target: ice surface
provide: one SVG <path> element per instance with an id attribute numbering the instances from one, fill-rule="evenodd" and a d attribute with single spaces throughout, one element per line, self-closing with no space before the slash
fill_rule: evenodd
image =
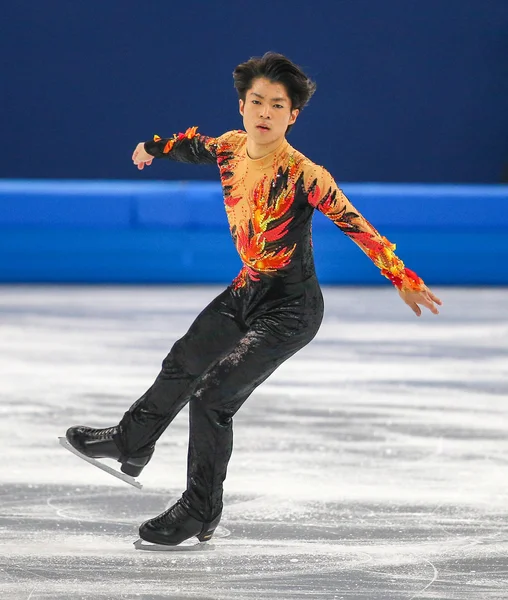
<path id="1" fill-rule="evenodd" d="M 144 490 L 136 490 L 65 451 L 57 441 L 70 425 L 108 426 L 117 423 L 126 408 L 149 387 L 172 343 L 183 334 L 199 311 L 221 290 L 216 287 L 12 287 L 1 287 L 0 300 L 0 454 L 4 459 L 0 475 L 0 598 L 31 600 L 180 599 L 211 600 L 418 600 L 499 600 L 508 598 L 508 289 L 437 289 L 445 303 L 438 318 L 428 313 L 418 320 L 390 288 L 324 288 L 326 315 L 318 337 L 257 389 L 235 418 L 235 448 L 228 473 L 223 519 L 212 542 L 166 552 L 144 552 L 134 549 L 138 524 L 164 510 L 184 490 L 188 416 L 185 409 L 160 439 L 155 456 L 140 477 Z"/>

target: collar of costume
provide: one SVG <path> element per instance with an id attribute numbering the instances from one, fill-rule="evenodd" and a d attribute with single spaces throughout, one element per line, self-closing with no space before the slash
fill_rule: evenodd
<path id="1" fill-rule="evenodd" d="M 264 170 L 268 168 L 273 165 L 277 164 L 279 160 L 282 156 L 288 152 L 289 144 L 285 137 L 281 142 L 278 147 L 268 154 L 262 157 L 257 159 L 253 159 L 248 156 L 247 150 L 245 147 L 245 152 L 246 158 L 250 166 L 251 166 L 255 169 Z"/>

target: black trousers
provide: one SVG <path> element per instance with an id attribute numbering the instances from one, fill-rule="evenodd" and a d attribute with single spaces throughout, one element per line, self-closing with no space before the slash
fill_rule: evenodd
<path id="1" fill-rule="evenodd" d="M 223 484 L 233 445 L 232 418 L 251 393 L 282 363 L 309 342 L 317 333 L 323 317 L 323 298 L 316 278 L 312 277 L 304 282 L 288 286 L 251 282 L 236 291 L 231 285 L 209 304 L 197 317 L 186 334 L 176 342 L 162 364 L 162 368 L 154 383 L 126 412 L 119 425 L 119 440 L 124 456 L 141 456 L 150 452 L 157 440 L 181 409 L 190 402 L 190 419 L 187 488 L 183 496 L 194 515 L 202 520 L 213 519 L 222 509 Z"/>

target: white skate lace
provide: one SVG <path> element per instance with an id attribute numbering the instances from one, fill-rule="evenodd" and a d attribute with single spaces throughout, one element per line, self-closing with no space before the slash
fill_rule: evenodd
<path id="1" fill-rule="evenodd" d="M 97 438 L 101 439 L 103 438 L 112 437 L 116 432 L 116 427 L 109 427 L 111 428 L 101 429 L 92 429 L 90 430 L 90 434 Z"/>

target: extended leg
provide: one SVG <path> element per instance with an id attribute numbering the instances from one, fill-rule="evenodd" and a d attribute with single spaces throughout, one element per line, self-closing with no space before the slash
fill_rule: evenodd
<path id="1" fill-rule="evenodd" d="M 69 427 L 65 439 L 80 456 L 90 458 L 98 467 L 97 458 L 109 458 L 121 462 L 121 471 L 133 477 L 138 476 L 151 458 L 156 440 L 188 400 L 187 391 L 194 380 L 212 363 L 232 346 L 243 334 L 245 328 L 237 316 L 236 300 L 228 288 L 207 306 L 196 319 L 185 336 L 176 342 L 169 354 L 163 362 L 162 369 L 153 385 L 125 414 L 118 427 L 99 429 L 82 426 Z"/>
<path id="2" fill-rule="evenodd" d="M 228 288 L 210 303 L 198 316 L 184 336 L 176 342 L 162 364 L 162 369 L 153 384 L 142 397 L 135 402 L 125 414 L 119 425 L 119 443 L 125 456 L 142 453 L 144 449 L 152 447 L 168 425 L 189 400 L 189 389 L 194 381 L 215 361 L 241 338 L 247 328 L 239 320 L 235 300 Z"/>

